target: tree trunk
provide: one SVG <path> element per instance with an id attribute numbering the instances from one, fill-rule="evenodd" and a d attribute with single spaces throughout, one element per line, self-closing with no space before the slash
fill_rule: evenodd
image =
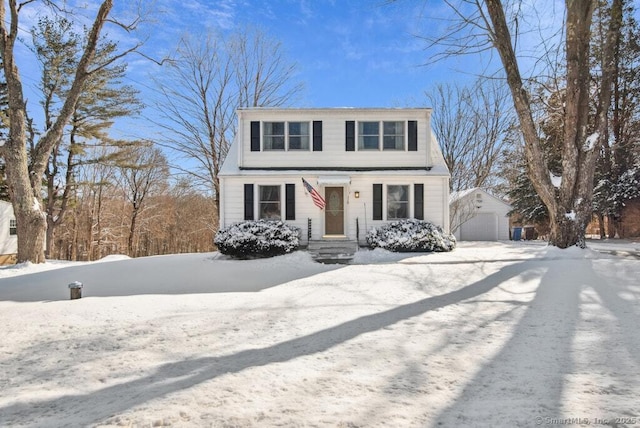
<path id="1" fill-rule="evenodd" d="M 52 252 L 54 248 L 55 230 L 55 222 L 52 216 L 46 215 L 47 224 L 46 235 L 45 250 L 45 254 L 48 259 L 54 256 Z"/>
<path id="2" fill-rule="evenodd" d="M 10 124 L 10 131 L 5 154 L 7 181 L 16 219 L 18 242 L 17 263 L 30 261 L 34 263 L 41 263 L 45 262 L 44 246 L 46 237 L 46 219 L 41 207 L 41 201 L 32 187 L 29 177 L 32 175 L 29 170 L 26 150 L 17 147 L 25 144 L 26 114 L 22 107 L 16 107 L 16 101 L 11 102 L 11 95 L 9 106 Z M 17 83 L 11 79 L 11 84 L 15 85 Z"/>
<path id="3" fill-rule="evenodd" d="M 562 150 L 562 182 L 558 189 L 554 187 L 550 178 L 550 172 L 542 152 L 527 92 L 523 84 L 501 0 L 486 0 L 487 11 L 492 23 L 491 39 L 501 58 L 523 135 L 529 176 L 536 191 L 547 208 L 550 216 L 550 227 L 549 244 L 563 248 L 575 245 L 584 246 L 584 239 L 587 225 L 592 213 L 593 180 L 598 150 L 607 134 L 607 113 L 611 97 L 611 86 L 613 59 L 613 48 L 616 44 L 622 17 L 620 0 L 614 0 L 611 9 L 611 21 L 603 51 L 602 74 L 595 125 L 597 143 L 588 144 L 587 132 L 590 91 L 589 49 L 591 20 L 596 1 L 590 0 L 567 0 L 566 41 L 567 82 L 564 121 L 565 131 Z"/>
<path id="4" fill-rule="evenodd" d="M 606 237 L 606 232 L 604 220 L 604 216 L 601 212 L 597 214 L 599 229 L 600 239 L 605 239 Z"/>
<path id="5" fill-rule="evenodd" d="M 129 234 L 127 243 L 128 255 L 131 257 L 135 257 L 134 251 L 134 238 L 135 234 L 138 211 L 135 207 L 134 209 L 131 218 Z"/>
<path id="6" fill-rule="evenodd" d="M 24 135 L 24 126 L 26 122 L 19 119 L 15 119 L 10 122 L 10 135 L 5 156 L 7 181 L 16 219 L 18 242 L 17 263 L 30 261 L 34 263 L 45 263 L 44 245 L 46 236 L 46 218 L 41 208 L 39 198 L 35 196 L 31 186 L 27 155 L 25 150 L 14 150 L 13 146 L 25 143 L 23 139 L 16 138 L 20 135 Z M 24 110 L 18 111 L 10 108 L 9 114 L 13 116 L 20 116 L 25 117 Z"/>
<path id="7" fill-rule="evenodd" d="M 8 2 L 10 16 L 8 17 L 5 1 L 0 2 L 0 48 L 7 87 L 7 96 L 9 128 L 8 140 L 3 148 L 3 154 L 5 158 L 7 181 L 17 223 L 18 256 L 17 262 L 45 263 L 45 245 L 47 225 L 46 216 L 43 211 L 41 197 L 42 178 L 51 152 L 56 142 L 60 140 L 64 129 L 70 118 L 88 75 L 88 69 L 93 59 L 102 28 L 112 7 L 112 0 L 105 0 L 101 6 L 91 29 L 84 52 L 78 66 L 73 84 L 54 124 L 40 139 L 31 152 L 31 159 L 27 153 L 27 117 L 22 83 L 19 70 L 15 62 L 14 50 L 19 28 L 18 17 L 21 5 L 16 2 Z"/>

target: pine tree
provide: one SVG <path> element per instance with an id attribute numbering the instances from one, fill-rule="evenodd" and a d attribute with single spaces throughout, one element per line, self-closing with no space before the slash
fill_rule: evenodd
<path id="1" fill-rule="evenodd" d="M 610 139 L 604 142 L 602 155 L 599 161 L 595 179 L 594 198 L 594 211 L 600 219 L 602 237 L 606 236 L 604 229 L 604 217 L 608 217 L 609 237 L 618 235 L 622 218 L 622 208 L 633 192 L 623 190 L 632 180 L 636 173 L 636 165 L 640 159 L 637 152 L 637 136 L 640 130 L 640 44 L 637 39 L 640 28 L 634 17 L 634 4 L 626 1 L 623 9 L 624 17 L 620 38 L 615 48 L 615 64 L 613 84 L 613 92 L 610 115 Z M 599 25 L 604 28 L 611 18 L 605 13 L 597 15 Z M 596 57 L 601 54 L 597 40 L 593 49 Z"/>
<path id="2" fill-rule="evenodd" d="M 47 196 L 45 203 L 45 210 L 47 218 L 47 226 L 46 255 L 51 254 L 56 229 L 63 221 L 73 197 L 75 189 L 75 169 L 86 162 L 100 162 L 105 159 L 92 157 L 90 147 L 97 145 L 106 145 L 117 147 L 123 143 L 111 140 L 108 135 L 108 130 L 112 125 L 115 118 L 127 116 L 136 111 L 140 106 L 136 91 L 121 82 L 126 72 L 126 64 L 111 64 L 96 71 L 86 80 L 74 109 L 68 129 L 68 141 L 59 140 L 54 146 L 45 173 Z M 38 25 L 32 32 L 37 55 L 42 65 L 42 80 L 41 87 L 44 97 L 45 126 L 48 130 L 57 114 L 59 100 L 65 99 L 70 83 L 68 76 L 78 65 L 82 37 L 72 31 L 72 23 L 64 18 L 58 17 L 53 19 L 45 17 L 40 19 Z M 117 52 L 117 44 L 109 40 L 101 39 L 96 49 L 94 63 L 103 63 Z"/>

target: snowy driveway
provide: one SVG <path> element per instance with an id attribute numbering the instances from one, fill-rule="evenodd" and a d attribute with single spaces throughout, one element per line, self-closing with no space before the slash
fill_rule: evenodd
<path id="1" fill-rule="evenodd" d="M 640 425 L 640 284 L 640 260 L 573 248 L 567 250 L 515 243 L 462 243 L 454 252 L 381 259 L 374 263 L 336 267 L 317 266 L 303 253 L 257 262 L 236 262 L 191 256 L 170 256 L 111 263 L 92 272 L 107 275 L 114 271 L 140 271 L 127 295 L 52 301 L 0 301 L 0 325 L 4 328 L 0 348 L 0 427 L 235 427 L 239 428 L 286 427 L 520 427 L 557 425 L 630 427 Z M 232 284 L 261 280 L 265 288 L 256 293 L 174 293 L 175 287 L 158 294 L 158 282 L 169 286 L 187 271 L 202 283 L 227 279 Z M 86 284 L 101 284 L 101 278 L 85 277 Z M 29 286 L 41 291 L 46 284 L 31 281 Z M 269 286 L 277 281 L 289 281 L 277 287 Z M 314 274 L 312 269 L 331 269 Z"/>

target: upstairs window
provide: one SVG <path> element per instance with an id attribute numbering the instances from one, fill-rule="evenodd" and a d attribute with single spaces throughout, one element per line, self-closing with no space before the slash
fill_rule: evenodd
<path id="1" fill-rule="evenodd" d="M 358 122 L 358 150 L 396 150 L 401 151 L 405 150 L 405 122 L 401 121 Z"/>
<path id="2" fill-rule="evenodd" d="M 387 185 L 387 220 L 404 219 L 409 218 L 409 186 L 403 185 Z"/>
<path id="3" fill-rule="evenodd" d="M 379 129 L 380 125 L 379 122 L 358 122 L 358 150 L 379 150 Z"/>
<path id="4" fill-rule="evenodd" d="M 17 223 L 15 219 L 10 219 L 9 232 L 10 235 L 17 235 Z"/>
<path id="5" fill-rule="evenodd" d="M 259 186 L 259 219 L 277 220 L 281 220 L 281 211 L 280 186 Z"/>
<path id="6" fill-rule="evenodd" d="M 404 133 L 404 122 L 399 121 L 397 122 L 383 122 L 383 150 L 404 150 L 404 140 L 405 142 Z"/>
<path id="7" fill-rule="evenodd" d="M 274 150 L 285 150 L 285 122 L 263 122 L 263 148 L 265 151 Z"/>
<path id="8" fill-rule="evenodd" d="M 288 122 L 288 133 L 289 131 L 288 140 L 289 144 L 288 145 L 288 150 L 309 150 L 310 139 L 309 126 L 309 122 Z"/>

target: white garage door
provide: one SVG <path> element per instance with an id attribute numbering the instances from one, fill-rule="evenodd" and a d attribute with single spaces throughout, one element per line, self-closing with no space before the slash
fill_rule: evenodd
<path id="1" fill-rule="evenodd" d="M 479 213 L 470 219 L 461 226 L 460 236 L 460 240 L 469 241 L 493 241 L 498 240 L 498 219 L 496 213 Z"/>

